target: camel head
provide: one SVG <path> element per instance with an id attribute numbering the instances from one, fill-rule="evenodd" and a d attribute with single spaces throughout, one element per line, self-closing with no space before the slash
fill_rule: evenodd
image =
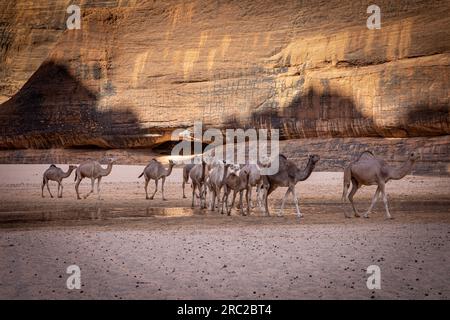
<path id="1" fill-rule="evenodd" d="M 240 165 L 238 164 L 230 164 L 229 168 L 230 172 L 229 174 L 232 175 L 239 176 L 240 169 Z"/>
<path id="2" fill-rule="evenodd" d="M 416 151 L 411 151 L 408 155 L 409 160 L 413 162 L 417 161 L 420 157 L 420 154 Z"/>
<path id="3" fill-rule="evenodd" d="M 113 157 L 112 157 L 108 159 L 108 163 L 109 163 L 113 164 L 117 162 L 117 158 Z"/>
<path id="4" fill-rule="evenodd" d="M 313 164 L 315 164 L 320 160 L 320 156 L 315 154 L 311 155 L 309 155 L 309 160 L 311 160 Z"/>
<path id="5" fill-rule="evenodd" d="M 175 162 L 173 160 L 169 160 L 169 166 L 173 167 L 174 165 L 175 167 Z"/>
<path id="6" fill-rule="evenodd" d="M 226 162 L 226 160 L 223 160 L 223 161 L 224 168 L 228 168 L 232 165 L 231 164 Z"/>
<path id="7" fill-rule="evenodd" d="M 74 170 L 78 167 L 74 165 L 69 165 L 69 170 Z"/>
<path id="8" fill-rule="evenodd" d="M 257 164 L 259 167 L 268 168 L 271 166 L 271 159 L 269 157 L 265 156 L 263 157 L 261 157 L 261 159 L 257 161 Z"/>

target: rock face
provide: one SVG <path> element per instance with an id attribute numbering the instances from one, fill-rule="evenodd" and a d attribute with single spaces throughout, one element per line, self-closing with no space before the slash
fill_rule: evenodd
<path id="1" fill-rule="evenodd" d="M 376 1 L 381 10 L 381 30 L 369 30 L 366 26 L 368 1 L 275 1 L 268 0 L 212 1 L 141 1 L 127 0 L 81 1 L 81 30 L 66 30 L 67 1 L 40 1 L 34 4 L 23 0 L 4 0 L 0 5 L 0 125 L 2 149 L 97 147 L 106 148 L 149 148 L 169 140 L 173 128 L 190 128 L 194 121 L 202 121 L 205 127 L 260 127 L 280 129 L 282 138 L 295 143 L 292 147 L 326 140 L 339 145 L 344 138 L 369 139 L 368 147 L 378 148 L 391 138 L 404 139 L 404 145 L 420 147 L 419 138 L 435 136 L 440 155 L 449 161 L 450 105 L 450 3 L 446 1 Z M 322 143 L 322 151 L 329 147 L 330 143 Z"/>

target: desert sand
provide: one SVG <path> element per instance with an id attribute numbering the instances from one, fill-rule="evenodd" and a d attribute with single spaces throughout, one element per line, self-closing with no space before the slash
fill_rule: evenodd
<path id="1" fill-rule="evenodd" d="M 166 201 L 161 201 L 161 192 L 156 193 L 155 200 L 145 200 L 143 179 L 137 179 L 144 166 L 115 166 L 111 175 L 102 180 L 102 201 L 94 195 L 84 200 L 76 200 L 73 175 L 64 181 L 64 197 L 51 199 L 45 189 L 43 200 L 40 193 L 41 174 L 49 165 L 0 165 L 0 298 L 7 299 L 89 299 L 139 299 L 308 299 L 312 298 L 333 299 L 378 299 L 387 298 L 450 299 L 450 194 L 450 178 L 443 177 L 408 176 L 402 180 L 389 182 L 387 188 L 393 220 L 385 220 L 382 202 L 377 203 L 370 219 L 357 218 L 345 219 L 340 199 L 342 190 L 342 173 L 314 172 L 308 180 L 296 185 L 304 218 L 297 219 L 291 198 L 286 205 L 284 218 L 276 216 L 285 189 L 279 189 L 270 198 L 271 217 L 265 217 L 255 208 L 249 217 L 240 217 L 235 209 L 230 217 L 215 212 L 190 208 L 190 186 L 186 187 L 187 199 L 181 197 L 181 168 L 176 168 L 166 182 Z M 66 268 L 74 263 L 81 268 L 82 290 L 69 290 L 66 286 Z M 379 265 L 381 272 L 381 290 L 369 290 L 366 285 L 368 265 Z M 376 187 L 365 187 L 355 195 L 358 210 L 366 211 Z M 90 182 L 84 179 L 80 189 L 82 194 L 89 192 Z M 52 183 L 52 191 L 56 196 L 56 184 Z"/>

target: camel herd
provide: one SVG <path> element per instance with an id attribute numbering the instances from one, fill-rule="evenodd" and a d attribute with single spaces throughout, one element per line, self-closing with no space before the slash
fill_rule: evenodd
<path id="1" fill-rule="evenodd" d="M 255 206 L 252 196 L 253 187 L 257 191 L 256 202 L 265 215 L 269 215 L 268 196 L 279 187 L 287 188 L 281 204 L 279 215 L 283 214 L 285 202 L 290 193 L 293 197 L 297 216 L 302 217 L 295 189 L 296 183 L 308 179 L 320 159 L 319 155 L 310 155 L 304 169 L 298 168 L 296 164 L 281 153 L 278 157 L 278 172 L 269 176 L 261 173 L 261 167 L 270 166 L 270 162 L 254 164 L 233 164 L 218 160 L 210 156 L 204 156 L 199 164 L 190 163 L 183 166 L 182 194 L 185 199 L 185 185 L 191 181 L 192 194 L 191 199 L 191 206 L 195 208 L 196 202 L 201 209 L 217 210 L 224 214 L 230 215 L 238 193 L 239 201 L 237 207 L 242 215 L 248 215 Z M 409 153 L 406 161 L 401 167 L 397 168 L 392 167 L 369 151 L 364 151 L 357 159 L 349 164 L 344 170 L 344 178 L 342 200 L 343 205 L 348 199 L 351 204 L 355 218 L 360 216 L 354 205 L 353 198 L 355 194 L 361 186 L 378 185 L 370 206 L 363 216 L 368 217 L 379 196 L 383 199 L 386 212 L 386 218 L 392 219 L 385 190 L 385 184 L 390 180 L 398 180 L 410 173 L 414 164 L 420 156 L 415 152 Z M 102 167 L 99 162 L 91 160 L 86 161 L 77 166 L 70 165 L 66 172 L 52 164 L 44 173 L 41 188 L 41 194 L 43 198 L 45 185 L 51 197 L 53 197 L 48 184 L 49 180 L 58 182 L 58 197 L 61 198 L 63 189 L 62 180 L 70 176 L 75 169 L 75 175 L 77 199 L 81 199 L 79 193 L 79 185 L 84 178 L 91 178 L 91 191 L 83 197 L 86 198 L 94 192 L 95 179 L 97 182 L 97 194 L 100 200 L 100 184 L 102 177 L 109 175 L 116 160 L 111 157 L 106 168 Z M 167 200 L 164 195 L 164 186 L 166 178 L 171 174 L 175 164 L 171 159 L 167 168 L 156 159 L 152 159 L 139 176 L 145 178 L 145 188 L 146 199 L 153 199 L 158 189 L 158 181 L 161 180 L 161 191 L 163 200 Z M 155 189 L 151 196 L 148 195 L 148 185 L 151 179 L 155 181 Z M 232 192 L 231 203 L 228 198 Z M 345 212 L 345 217 L 352 217 Z M 350 182 L 352 187 L 349 193 Z"/>

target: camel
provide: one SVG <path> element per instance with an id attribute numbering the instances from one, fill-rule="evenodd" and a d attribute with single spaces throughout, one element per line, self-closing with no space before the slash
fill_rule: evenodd
<path id="1" fill-rule="evenodd" d="M 102 168 L 101 164 L 97 161 L 92 160 L 88 160 L 80 164 L 77 168 L 74 181 L 76 181 L 75 189 L 77 194 L 77 199 L 80 200 L 79 191 L 79 185 L 84 178 L 91 178 L 91 189 L 89 193 L 84 196 L 84 200 L 85 199 L 94 192 L 94 183 L 97 178 L 97 189 L 98 199 L 100 199 L 100 184 L 102 177 L 107 176 L 111 173 L 113 165 L 117 160 L 114 158 L 109 158 L 107 168 Z"/>
<path id="2" fill-rule="evenodd" d="M 240 165 L 233 165 L 229 174 L 227 175 L 223 184 L 224 192 L 222 200 L 221 212 L 223 215 L 223 208 L 225 203 L 227 215 L 230 215 L 237 193 L 239 193 L 239 207 L 241 215 L 246 215 L 243 210 L 243 191 L 247 189 L 248 182 L 250 173 L 248 170 L 241 170 Z M 246 193 L 247 214 L 251 213 L 248 199 L 248 193 Z M 231 204 L 232 205 L 228 206 L 228 198 L 231 191 L 233 191 L 233 195 Z"/>
<path id="3" fill-rule="evenodd" d="M 189 174 L 192 169 L 195 165 L 196 164 L 191 163 L 187 163 L 183 168 L 183 180 L 182 184 L 183 194 L 183 198 L 187 198 L 185 194 L 185 184 L 188 183 L 189 179 Z M 210 162 L 211 156 L 206 156 L 204 157 L 207 167 L 206 176 L 211 168 L 211 166 Z M 197 198 L 199 198 L 199 195 L 197 195 Z"/>
<path id="4" fill-rule="evenodd" d="M 260 203 L 260 193 L 262 188 L 263 182 L 263 177 L 261 174 L 261 170 L 259 165 L 257 164 L 247 164 L 240 170 L 248 171 L 249 173 L 248 183 L 247 186 L 246 191 L 248 194 L 249 202 L 252 208 L 254 207 L 252 199 L 252 188 L 256 186 L 257 196 L 257 202 Z"/>
<path id="5" fill-rule="evenodd" d="M 197 164 L 190 170 L 189 175 L 191 180 L 192 192 L 192 201 L 191 206 L 194 207 L 194 201 L 196 194 L 196 190 L 198 189 L 200 201 L 200 206 L 202 209 L 206 208 L 206 187 L 205 183 L 206 179 L 207 164 L 203 159 L 201 164 Z"/>
<path id="6" fill-rule="evenodd" d="M 380 194 L 383 198 L 387 219 L 393 219 L 389 211 L 388 200 L 385 191 L 385 184 L 390 180 L 397 180 L 401 179 L 411 172 L 413 165 L 419 159 L 419 154 L 415 152 L 410 152 L 408 158 L 402 166 L 398 168 L 394 168 L 388 165 L 385 161 L 374 156 L 372 152 L 368 151 L 364 151 L 357 160 L 353 162 L 344 169 L 344 182 L 342 198 L 342 202 L 344 205 L 346 199 L 350 182 L 352 183 L 352 189 L 348 195 L 348 199 L 352 206 L 355 217 L 360 217 L 360 216 L 354 205 L 353 198 L 358 189 L 362 186 L 377 185 L 377 188 L 373 197 L 370 207 L 364 215 L 365 218 L 368 218 Z M 349 217 L 345 211 L 345 215 L 348 219 Z"/>
<path id="7" fill-rule="evenodd" d="M 63 187 L 61 182 L 63 181 L 61 180 L 70 176 L 73 170 L 74 170 L 78 167 L 72 165 L 71 164 L 66 172 L 65 172 L 60 168 L 53 164 L 44 172 L 43 177 L 43 179 L 41 187 L 41 194 L 44 199 L 44 195 L 43 190 L 45 185 L 47 185 L 47 189 L 52 199 L 54 195 L 50 192 L 49 183 L 50 180 L 55 181 L 58 183 L 58 193 L 57 197 L 62 198 Z"/>
<path id="8" fill-rule="evenodd" d="M 172 172 L 173 166 L 175 165 L 173 161 L 169 159 L 169 166 L 167 170 L 157 159 L 152 159 L 149 164 L 145 167 L 143 171 L 138 178 L 141 178 L 144 174 L 145 182 L 145 187 L 146 199 L 154 200 L 153 199 L 157 191 L 158 185 L 158 180 L 162 178 L 162 200 L 164 201 L 168 200 L 164 196 L 164 188 L 165 180 Z M 151 197 L 148 197 L 148 184 L 151 179 L 155 180 L 155 189 Z"/>
<path id="9" fill-rule="evenodd" d="M 228 169 L 230 165 L 223 161 L 223 163 L 214 166 L 209 173 L 209 175 L 206 182 L 211 194 L 210 210 L 214 212 L 216 205 L 216 198 L 218 199 L 218 203 L 220 206 L 220 194 L 226 178 L 228 174 Z"/>
<path id="10" fill-rule="evenodd" d="M 295 190 L 295 187 L 298 182 L 308 179 L 314 169 L 316 164 L 321 158 L 317 155 L 312 155 L 308 156 L 308 161 L 306 166 L 303 170 L 298 168 L 293 161 L 287 159 L 285 155 L 279 154 L 279 169 L 277 173 L 273 175 L 264 175 L 263 178 L 264 194 L 263 196 L 266 215 L 269 216 L 268 201 L 268 197 L 277 187 L 286 187 L 288 188 L 282 200 L 279 216 L 283 216 L 284 206 L 288 194 L 291 193 L 293 197 L 296 208 L 296 213 L 299 218 L 303 216 L 300 210 Z"/>

